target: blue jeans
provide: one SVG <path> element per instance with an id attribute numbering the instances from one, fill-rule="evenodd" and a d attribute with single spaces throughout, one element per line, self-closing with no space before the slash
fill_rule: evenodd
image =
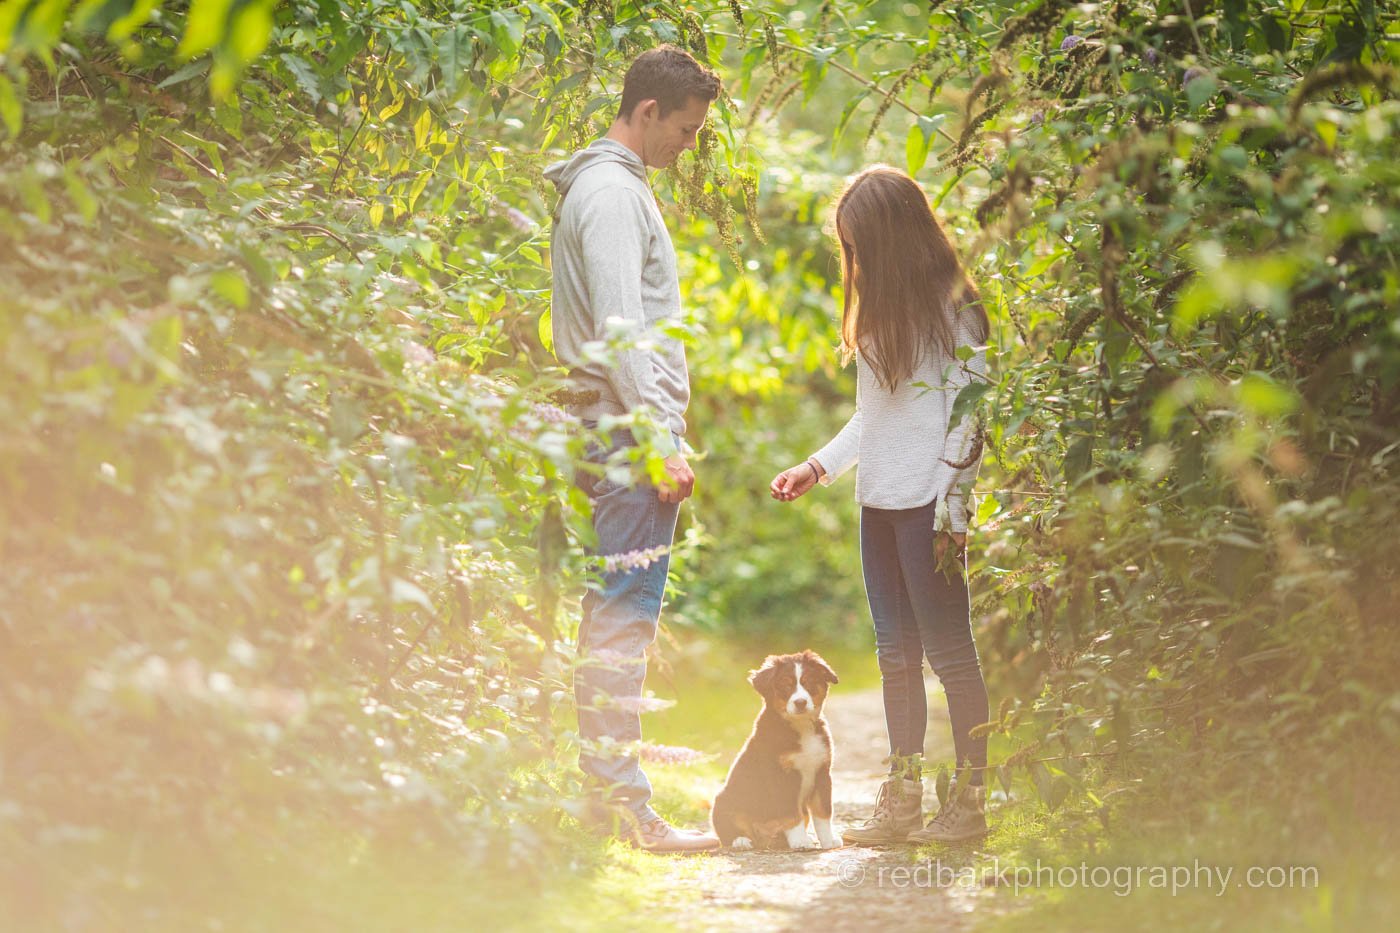
<path id="1" fill-rule="evenodd" d="M 935 502 L 909 510 L 861 509 L 861 551 L 866 590 L 875 629 L 878 661 L 882 676 L 884 706 L 892 760 L 891 774 L 898 772 L 910 756 L 922 756 L 927 720 L 927 704 L 923 676 L 923 659 L 926 655 L 946 692 L 958 767 L 972 767 L 971 783 L 982 785 L 987 761 L 987 740 L 968 736 L 971 729 L 989 719 L 988 696 L 970 626 L 970 605 L 965 562 L 951 580 L 936 567 L 934 555 Z"/>
<path id="2" fill-rule="evenodd" d="M 657 817 L 648 804 L 653 792 L 634 747 L 611 752 L 594 744 L 609 738 L 612 743 L 636 743 L 641 739 L 640 702 L 646 670 L 645 650 L 655 640 L 669 566 L 669 552 L 648 566 L 603 573 L 600 584 L 591 584 L 584 596 L 578 642 L 580 665 L 575 674 L 574 687 L 582 746 L 579 764 L 592 783 L 604 789 L 610 801 L 623 805 L 643 823 Z M 680 504 L 662 502 L 650 484 L 624 485 L 581 471 L 574 481 L 591 498 L 597 545 L 589 552 L 599 557 L 672 545 Z M 619 430 L 608 444 L 590 446 L 585 459 L 601 465 L 614 451 L 636 444 L 630 432 Z"/>

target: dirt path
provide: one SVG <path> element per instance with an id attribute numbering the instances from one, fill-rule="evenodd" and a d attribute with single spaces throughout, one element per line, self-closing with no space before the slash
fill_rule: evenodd
<path id="1" fill-rule="evenodd" d="M 991 890 L 957 883 L 938 884 L 932 877 L 941 865 L 953 871 L 972 862 L 976 853 L 969 848 L 948 850 L 933 856 L 937 863 L 919 873 L 912 871 L 927 863 L 908 846 L 885 849 L 849 847 L 807 852 L 737 852 L 675 860 L 670 870 L 679 886 L 702 888 L 703 909 L 674 920 L 684 930 L 802 930 L 822 927 L 836 930 L 891 929 L 903 924 L 935 925 L 942 930 L 969 928 L 971 911 L 988 905 Z M 835 832 L 870 815 L 886 765 L 882 762 L 888 753 L 879 688 L 850 694 L 833 693 L 825 708 L 836 749 L 833 778 Z M 930 704 L 925 756 L 931 761 L 951 760 L 951 737 L 941 689 L 932 679 L 928 685 Z M 926 779 L 925 812 L 937 807 L 932 780 Z"/>

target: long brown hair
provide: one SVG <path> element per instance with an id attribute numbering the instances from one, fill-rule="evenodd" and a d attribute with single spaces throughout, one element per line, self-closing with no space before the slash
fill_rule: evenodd
<path id="1" fill-rule="evenodd" d="M 934 216 L 924 192 L 908 174 L 890 166 L 875 165 L 854 176 L 839 197 L 835 213 L 835 226 L 841 248 L 844 298 L 841 332 L 844 364 L 859 353 L 873 369 L 879 381 L 893 392 L 910 378 L 926 353 L 939 349 L 949 360 L 955 356 L 954 314 L 975 314 L 971 331 L 980 343 L 988 338 L 989 323 L 978 292 L 964 270 L 944 230 Z"/>

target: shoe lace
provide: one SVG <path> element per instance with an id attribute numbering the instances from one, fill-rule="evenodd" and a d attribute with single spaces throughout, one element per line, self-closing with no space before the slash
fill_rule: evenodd
<path id="1" fill-rule="evenodd" d="M 659 817 L 643 824 L 640 828 L 641 835 L 647 838 L 658 839 L 665 836 L 669 830 L 669 824 L 662 818 Z"/>
<path id="2" fill-rule="evenodd" d="M 891 786 L 888 782 L 882 784 L 877 794 L 873 815 L 865 820 L 863 825 L 867 827 L 879 825 L 892 817 L 894 804 L 890 790 Z"/>
<path id="3" fill-rule="evenodd" d="M 946 827 L 952 823 L 961 808 L 959 796 L 955 789 L 950 789 L 947 797 L 941 804 L 939 809 L 928 825 L 932 826 L 936 825 Z"/>

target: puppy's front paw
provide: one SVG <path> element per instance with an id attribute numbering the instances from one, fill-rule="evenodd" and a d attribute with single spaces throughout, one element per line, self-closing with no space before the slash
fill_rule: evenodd
<path id="1" fill-rule="evenodd" d="M 800 826 L 785 832 L 786 841 L 789 849 L 795 850 L 808 849 L 813 848 L 814 844 L 807 832 L 805 827 Z"/>
<path id="2" fill-rule="evenodd" d="M 747 837 L 739 836 L 732 841 L 730 847 L 735 850 L 745 851 L 754 849 L 753 842 Z"/>

